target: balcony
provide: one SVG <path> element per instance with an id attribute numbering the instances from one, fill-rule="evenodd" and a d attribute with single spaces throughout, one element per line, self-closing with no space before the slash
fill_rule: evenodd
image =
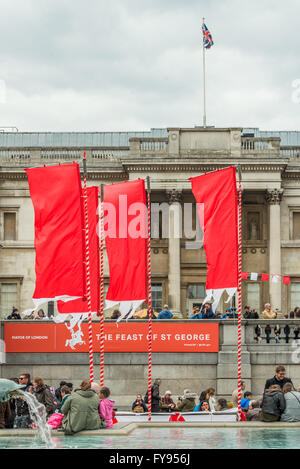
<path id="1" fill-rule="evenodd" d="M 247 155 L 260 156 L 267 156 L 280 157 L 280 138 L 275 137 L 268 138 L 241 137 L 241 156 Z"/>

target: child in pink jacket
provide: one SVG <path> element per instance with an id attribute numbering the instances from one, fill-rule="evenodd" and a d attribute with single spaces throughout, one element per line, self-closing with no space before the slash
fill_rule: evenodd
<path id="1" fill-rule="evenodd" d="M 106 428 L 112 428 L 113 426 L 113 408 L 115 403 L 116 402 L 108 398 L 110 395 L 110 391 L 108 387 L 103 387 L 100 389 L 99 396 L 100 400 L 99 413 L 100 417 L 106 422 Z"/>

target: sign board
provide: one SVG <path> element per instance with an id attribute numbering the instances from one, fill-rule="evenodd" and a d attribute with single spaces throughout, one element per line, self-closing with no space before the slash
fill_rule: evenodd
<path id="1" fill-rule="evenodd" d="M 46 323 L 4 323 L 4 337 L 6 349 L 6 353 L 39 353 L 88 352 L 88 323 L 81 324 L 80 341 L 73 346 L 67 324 L 58 324 Z M 187 323 L 161 323 L 153 321 L 152 326 L 152 352 L 219 352 L 219 338 L 218 323 L 193 322 Z M 125 322 L 127 323 L 105 323 L 104 327 L 105 339 L 104 351 L 109 353 L 116 352 L 126 352 L 131 353 L 148 351 L 148 343 L 147 339 L 148 329 L 148 323 Z M 100 348 L 100 324 L 93 322 L 93 341 L 94 351 L 98 352 Z"/>

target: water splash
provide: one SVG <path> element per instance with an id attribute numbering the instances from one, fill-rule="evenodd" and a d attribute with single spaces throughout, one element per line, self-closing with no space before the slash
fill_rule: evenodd
<path id="1" fill-rule="evenodd" d="M 30 415 L 33 423 L 37 431 L 38 435 L 49 449 L 56 447 L 54 442 L 51 437 L 51 427 L 47 423 L 47 418 L 46 409 L 44 405 L 38 401 L 36 397 L 32 393 L 21 391 L 23 390 L 17 390 L 21 395 L 27 404 L 29 408 Z"/>

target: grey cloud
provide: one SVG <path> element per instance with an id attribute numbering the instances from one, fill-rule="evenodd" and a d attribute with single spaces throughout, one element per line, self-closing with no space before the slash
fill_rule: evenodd
<path id="1" fill-rule="evenodd" d="M 217 125 L 254 125 L 266 128 L 300 128 L 299 106 L 292 102 L 292 81 L 300 77 L 298 58 L 299 45 L 298 22 L 300 7 L 298 0 L 288 0 L 283 4 L 278 0 L 246 1 L 234 0 L 189 1 L 179 0 L 147 1 L 135 0 L 90 0 L 84 3 L 77 0 L 10 0 L 1 0 L 0 39 L 5 46 L 0 51 L 1 79 L 5 79 L 8 91 L 6 104 L 1 106 L 2 120 L 26 130 L 86 130 L 147 129 L 152 126 L 201 124 L 202 102 L 202 45 L 201 24 L 204 15 L 216 45 L 207 52 L 207 96 L 209 123 Z"/>

